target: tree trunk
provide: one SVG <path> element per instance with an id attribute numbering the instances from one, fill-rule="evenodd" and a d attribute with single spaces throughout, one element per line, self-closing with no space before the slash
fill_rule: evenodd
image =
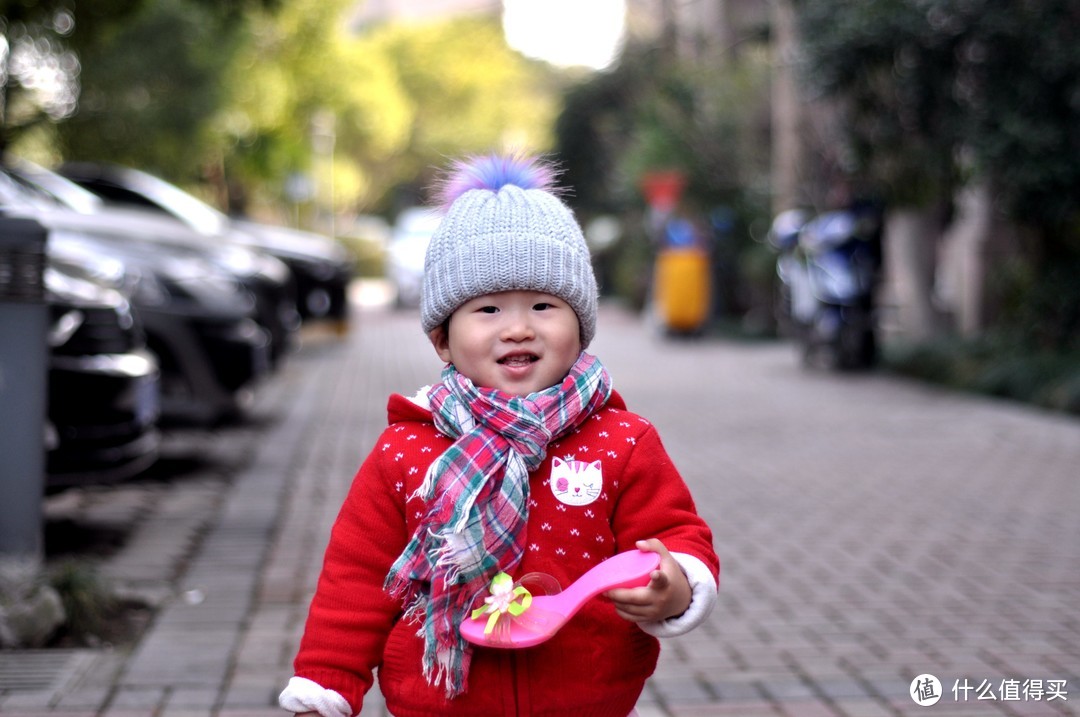
<path id="1" fill-rule="evenodd" d="M 942 322 L 933 299 L 937 244 L 941 233 L 937 210 L 932 207 L 901 207 L 887 210 L 884 237 L 886 283 L 896 310 L 897 329 L 904 340 L 923 341 L 938 335 L 942 328 Z"/>
<path id="2" fill-rule="evenodd" d="M 799 185 L 799 178 L 802 167 L 801 108 L 795 78 L 795 55 L 797 51 L 796 24 L 795 11 L 790 0 L 772 0 L 771 5 L 773 35 L 771 51 L 772 57 L 772 151 L 773 215 L 799 206 L 803 203 Z"/>
<path id="3" fill-rule="evenodd" d="M 939 282 L 939 294 L 953 315 L 956 327 L 962 336 L 970 337 L 978 334 L 994 321 L 997 310 L 997 300 L 988 289 L 988 275 L 997 265 L 1016 253 L 1017 243 L 1015 228 L 1007 223 L 994 204 L 993 191 L 989 183 L 981 182 L 965 188 L 957 196 L 957 215 L 952 225 L 943 237 L 943 254 Z"/>

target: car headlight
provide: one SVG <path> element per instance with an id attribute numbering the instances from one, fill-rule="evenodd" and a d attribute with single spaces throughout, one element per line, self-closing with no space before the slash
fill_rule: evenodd
<path id="1" fill-rule="evenodd" d="M 251 252 L 235 247 L 225 245 L 215 251 L 214 256 L 223 268 L 235 275 L 242 276 L 249 276 L 257 273 L 259 269 L 255 257 Z"/>

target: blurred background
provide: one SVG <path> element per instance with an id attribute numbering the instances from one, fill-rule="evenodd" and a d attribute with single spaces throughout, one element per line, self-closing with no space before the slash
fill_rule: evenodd
<path id="1" fill-rule="evenodd" d="M 163 432 L 176 425 L 216 426 L 242 415 L 259 383 L 268 380 L 296 347 L 305 324 L 349 330 L 349 288 L 374 287 L 397 307 L 415 307 L 426 244 L 439 216 L 425 205 L 437 170 L 461 154 L 506 150 L 543 154 L 558 162 L 567 198 L 586 231 L 605 300 L 622 303 L 666 336 L 728 335 L 750 340 L 793 338 L 806 365 L 849 370 L 876 367 L 1072 414 L 1080 413 L 1080 8 L 1075 0 L 1010 3 L 969 0 L 854 1 L 850 0 L 545 0 L 128 0 L 0 0 L 0 366 L 48 366 L 41 392 L 5 400 L 6 451 L 25 444 L 10 427 L 44 425 L 46 491 L 135 476 L 156 461 Z M 40 418 L 21 409 L 48 394 Z"/>
<path id="2" fill-rule="evenodd" d="M 1074 411 L 1080 402 L 1075 366 L 1079 309 L 1077 215 L 1079 173 L 1077 5 L 1067 0 L 1004 6 L 969 0 L 885 3 L 779 0 L 606 0 L 588 3 L 463 0 L 250 0 L 228 3 L 193 0 L 81 3 L 70 0 L 5 0 L 0 25 L 0 147 L 7 162 L 22 158 L 50 168 L 81 162 L 119 164 L 175 183 L 231 218 L 292 227 L 329 236 L 348 249 L 358 277 L 390 277 L 410 304 L 425 218 L 411 209 L 423 204 L 433 169 L 464 153 L 512 148 L 548 154 L 562 164 L 569 199 L 589 232 L 604 293 L 644 309 L 653 297 L 654 264 L 668 217 L 677 212 L 693 220 L 695 239 L 708 253 L 708 312 L 692 324 L 769 336 L 783 329 L 784 294 L 768 232 L 773 216 L 796 207 L 811 216 L 860 203 L 878 209 L 881 276 L 874 286 L 876 319 L 893 365 L 927 377 Z"/>

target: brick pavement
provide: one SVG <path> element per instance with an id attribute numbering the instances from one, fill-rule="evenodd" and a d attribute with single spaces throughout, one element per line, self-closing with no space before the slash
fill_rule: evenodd
<path id="1" fill-rule="evenodd" d="M 805 372 L 785 344 L 662 340 L 627 313 L 605 306 L 595 348 L 633 409 L 654 420 L 712 526 L 723 563 L 720 603 L 705 626 L 669 642 L 637 709 L 642 717 L 951 715 L 1074 715 L 1080 689 L 1080 422 L 1011 404 L 957 395 L 875 374 L 845 375 Z M 104 566 L 117 580 L 162 602 L 156 619 L 134 650 L 81 650 L 52 656 L 63 664 L 54 679 L 28 689 L 0 682 L 0 713 L 17 717 L 272 717 L 275 694 L 287 678 L 330 525 L 355 469 L 382 426 L 389 391 L 410 391 L 437 376 L 438 363 L 410 314 L 368 308 L 345 340 L 309 335 L 301 352 L 261 394 L 254 426 L 205 437 L 207 451 L 224 459 L 226 475 L 153 486 L 134 485 L 117 490 L 113 520 L 139 519 L 127 546 Z M 910 681 L 923 672 L 940 677 L 944 696 L 934 707 L 918 707 L 908 694 Z M 1035 698 L 1036 679 L 1047 689 L 1063 679 L 1068 699 Z M 384 713 L 375 694 L 362 715 Z M 35 653 L 7 653 L 29 665 Z"/>

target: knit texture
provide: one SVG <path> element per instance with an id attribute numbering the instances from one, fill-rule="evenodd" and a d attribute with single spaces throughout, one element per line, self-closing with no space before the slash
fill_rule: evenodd
<path id="1" fill-rule="evenodd" d="M 426 255 L 420 311 L 422 326 L 426 333 L 441 325 L 459 306 L 478 296 L 512 290 L 531 290 L 547 293 L 566 301 L 577 314 L 583 348 L 587 347 L 595 335 L 598 291 L 589 252 L 581 229 L 569 208 L 556 196 L 550 167 L 538 160 L 489 156 L 458 163 L 446 183 L 443 199 L 446 214 L 433 236 Z"/>
<path id="2" fill-rule="evenodd" d="M 428 392 L 437 428 L 456 441 L 430 467 L 417 495 L 429 503 L 425 516 L 388 574 L 386 584 L 391 594 L 404 598 L 405 617 L 421 619 L 425 646 L 423 673 L 433 686 L 444 681 L 448 697 L 462 693 L 466 684 L 470 655 L 457 627 L 467 616 L 477 595 L 482 594 L 495 574 L 515 569 L 524 553 L 529 494 L 529 474 L 545 459 L 549 442 L 575 428 L 609 399 L 611 380 L 599 360 L 583 352 L 560 385 L 521 398 L 490 388 L 479 388 L 449 365 L 443 373 L 443 381 Z"/>

